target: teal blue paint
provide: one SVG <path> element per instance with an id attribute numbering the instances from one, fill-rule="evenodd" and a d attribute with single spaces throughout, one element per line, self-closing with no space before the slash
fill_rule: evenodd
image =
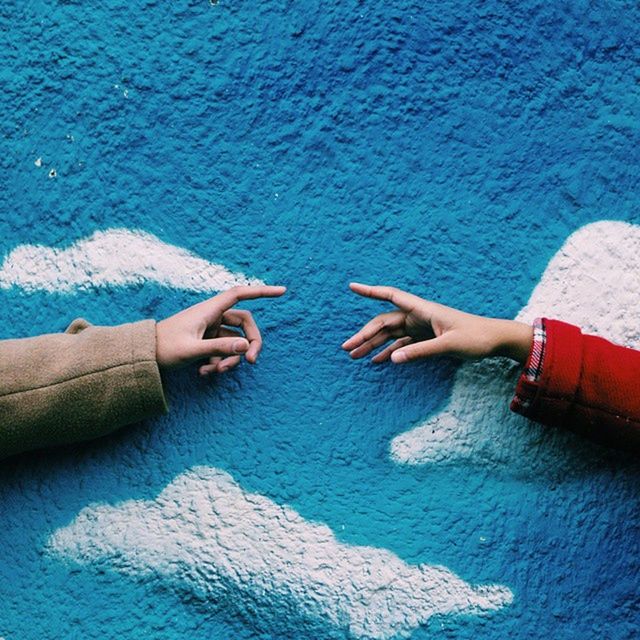
<path id="1" fill-rule="evenodd" d="M 506 583 L 517 595 L 514 605 L 486 618 L 443 619 L 412 635 L 465 638 L 636 638 L 638 631 L 638 469 L 633 463 L 612 461 L 587 476 L 551 487 L 546 479 L 523 485 L 499 470 L 403 468 L 387 460 L 389 439 L 445 404 L 455 366 L 447 361 L 392 370 L 351 363 L 337 347 L 377 307 L 347 294 L 348 280 L 388 282 L 469 310 L 515 316 L 565 236 L 587 222 L 608 217 L 640 223 L 637 199 L 640 138 L 638 127 L 640 11 L 634 3 L 575 3 L 565 8 L 529 0 L 512 7 L 495 1 L 463 7 L 458 3 L 259 3 L 251 6 L 195 1 L 128 3 L 108 0 L 89 7 L 75 1 L 4 3 L 0 15 L 2 35 L 0 253 L 26 241 L 63 246 L 107 226 L 140 228 L 237 271 L 291 287 L 285 300 L 250 305 L 263 325 L 267 344 L 260 364 L 213 383 L 202 383 L 187 371 L 170 379 L 171 415 L 77 449 L 24 456 L 0 468 L 0 598 L 0 632 L 7 640 L 41 638 L 279 638 L 278 630 L 262 630 L 255 620 L 238 620 L 231 609 L 191 601 L 171 584 L 159 589 L 109 571 L 69 567 L 39 552 L 48 535 L 90 502 L 154 496 L 178 473 L 198 463 L 222 467 L 244 486 L 329 525 L 344 542 L 387 547 L 408 562 L 444 564 L 468 581 Z M 148 285 L 72 296 L 1 292 L 0 330 L 5 337 L 60 330 L 77 314 L 102 324 L 168 314 L 200 298 L 193 294 Z M 575 495 L 595 496 L 575 509 Z M 310 639 L 301 621 L 298 638 Z"/>

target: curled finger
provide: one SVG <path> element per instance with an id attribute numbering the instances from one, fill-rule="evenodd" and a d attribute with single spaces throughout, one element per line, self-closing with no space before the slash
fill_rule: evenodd
<path id="1" fill-rule="evenodd" d="M 372 358 L 372 362 L 376 363 L 380 363 L 388 360 L 393 352 L 411 343 L 414 339 L 409 336 L 406 336 L 398 339 L 390 345 L 377 354 Z"/>
<path id="2" fill-rule="evenodd" d="M 404 326 L 405 314 L 400 311 L 395 311 L 386 313 L 380 314 L 364 325 L 358 332 L 348 339 L 342 345 L 343 349 L 351 351 L 362 345 L 367 341 L 370 340 L 377 334 L 384 331 L 394 331 Z"/>
<path id="3" fill-rule="evenodd" d="M 262 338 L 258 327 L 252 315 L 249 311 L 236 309 L 232 309 L 225 312 L 222 317 L 222 321 L 226 324 L 235 327 L 240 327 L 249 343 L 249 348 L 245 355 L 246 359 L 252 364 L 256 362 L 259 353 L 262 347 Z"/>
<path id="4" fill-rule="evenodd" d="M 208 363 L 200 366 L 199 369 L 199 374 L 204 377 L 214 373 L 224 373 L 237 366 L 241 360 L 241 356 L 230 356 L 225 358 L 216 357 L 210 359 Z"/>
<path id="5" fill-rule="evenodd" d="M 216 372 L 216 365 L 214 364 L 205 364 L 207 365 L 202 365 L 198 368 L 198 372 L 201 377 L 206 377 Z"/>
<path id="6" fill-rule="evenodd" d="M 362 358 L 378 347 L 384 344 L 396 336 L 389 331 L 383 330 L 374 335 L 373 337 L 351 351 L 349 354 L 351 358 L 356 359 Z"/>
<path id="7" fill-rule="evenodd" d="M 224 373 L 236 367 L 241 361 L 241 356 L 230 356 L 220 360 L 216 367 L 216 371 L 219 373 Z"/>

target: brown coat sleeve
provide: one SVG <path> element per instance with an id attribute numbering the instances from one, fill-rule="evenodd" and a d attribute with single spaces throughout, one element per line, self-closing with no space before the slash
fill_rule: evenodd
<path id="1" fill-rule="evenodd" d="M 51 334 L 31 338 L 0 341 L 0 459 L 30 449 L 91 439 L 108 433 L 126 424 L 138 421 L 167 409 L 156 359 L 155 321 L 149 320 L 112 327 L 91 326 L 83 319 L 73 321 L 64 334 Z"/>

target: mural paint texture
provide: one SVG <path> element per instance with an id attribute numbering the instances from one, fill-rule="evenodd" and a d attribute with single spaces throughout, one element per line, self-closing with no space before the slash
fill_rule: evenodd
<path id="1" fill-rule="evenodd" d="M 472 312 L 530 320 L 539 315 L 558 317 L 627 345 L 640 347 L 640 208 L 638 204 L 640 9 L 632 3 L 415 3 L 238 3 L 204 0 L 128 3 L 110 0 L 91 6 L 69 0 L 33 0 L 0 6 L 3 59 L 0 134 L 0 335 L 12 338 L 62 330 L 77 315 L 103 325 L 165 315 L 236 284 L 263 282 L 290 287 L 284 299 L 250 303 L 266 342 L 258 364 L 206 382 L 191 369 L 165 375 L 171 413 L 91 443 L 16 457 L 0 466 L 0 636 L 9 640 L 76 638 L 363 639 L 636 638 L 640 635 L 638 462 L 509 414 L 508 405 L 519 370 L 506 360 L 464 365 L 445 359 L 402 367 L 350 362 L 340 343 L 382 306 L 348 293 L 349 280 L 391 284 Z"/>

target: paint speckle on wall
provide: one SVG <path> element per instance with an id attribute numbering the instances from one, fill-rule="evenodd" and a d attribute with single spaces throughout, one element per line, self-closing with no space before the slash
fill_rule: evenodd
<path id="1" fill-rule="evenodd" d="M 444 359 L 405 367 L 352 361 L 339 349 L 344 339 L 383 306 L 350 294 L 350 280 L 394 285 L 468 311 L 510 318 L 560 315 L 606 337 L 638 346 L 638 224 L 640 8 L 632 3 L 449 2 L 323 3 L 298 0 L 251 3 L 199 0 L 82 3 L 32 0 L 0 7 L 2 78 L 0 133 L 0 338 L 61 331 L 78 315 L 97 325 L 168 316 L 220 289 L 253 280 L 289 286 L 283 299 L 249 302 L 265 342 L 258 363 L 205 382 L 191 369 L 164 376 L 170 413 L 89 444 L 20 456 L 0 466 L 0 635 L 8 640 L 51 638 L 177 640 L 311 640 L 385 638 L 480 640 L 607 638 L 636 640 L 640 626 L 638 533 L 640 468 L 636 462 L 513 417 L 507 408 L 517 370 L 503 362 L 473 367 Z"/>

